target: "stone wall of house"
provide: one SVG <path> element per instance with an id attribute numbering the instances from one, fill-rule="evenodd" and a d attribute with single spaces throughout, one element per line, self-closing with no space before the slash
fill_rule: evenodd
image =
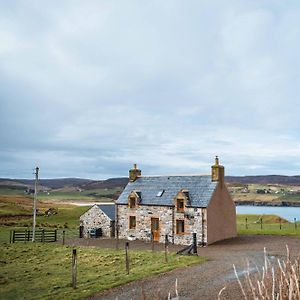
<path id="1" fill-rule="evenodd" d="M 80 216 L 80 223 L 83 227 L 83 235 L 86 239 L 88 237 L 88 233 L 90 229 L 95 228 L 101 228 L 102 230 L 103 237 L 111 237 L 112 230 L 114 230 L 112 227 L 112 222 L 111 220 L 98 206 L 94 205 L 94 206 L 90 208 L 87 212 Z"/>
<path id="2" fill-rule="evenodd" d="M 206 209 L 196 208 L 185 208 L 184 212 L 177 212 L 174 206 L 147 206 L 139 205 L 135 208 L 131 208 L 127 205 L 118 205 L 118 214 L 119 238 L 127 239 L 128 238 L 134 238 L 142 240 L 151 241 L 151 218 L 159 218 L 159 242 L 163 243 L 165 240 L 165 235 L 168 235 L 169 241 L 175 244 L 186 245 L 190 245 L 193 241 L 193 233 L 197 233 L 197 238 L 198 244 L 202 244 L 202 236 L 205 243 L 207 242 L 206 235 Z M 184 220 L 184 233 L 180 234 L 176 234 L 176 220 Z M 136 229 L 129 229 L 129 216 L 136 216 Z M 204 216 L 204 225 L 202 222 L 202 209 Z M 202 233 L 202 223 L 204 230 Z"/>

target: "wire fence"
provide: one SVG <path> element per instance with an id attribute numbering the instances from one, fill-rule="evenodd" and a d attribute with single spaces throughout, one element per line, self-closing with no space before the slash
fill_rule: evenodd
<path id="1" fill-rule="evenodd" d="M 279 217 L 275 219 L 270 219 L 267 215 L 266 217 L 262 216 L 256 219 L 250 217 L 246 217 L 243 219 L 238 220 L 238 228 L 247 231 L 247 230 L 268 231 L 278 231 L 299 232 L 300 234 L 300 224 L 295 217 L 292 222 L 288 222 L 288 221 Z"/>

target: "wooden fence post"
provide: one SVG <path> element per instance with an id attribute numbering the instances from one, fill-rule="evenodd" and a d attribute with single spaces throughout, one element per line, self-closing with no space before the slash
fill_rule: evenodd
<path id="1" fill-rule="evenodd" d="M 65 245 L 65 230 L 63 230 L 62 244 Z"/>
<path id="2" fill-rule="evenodd" d="M 196 254 L 197 254 L 197 234 L 195 233 L 193 233 L 193 253 Z"/>
<path id="3" fill-rule="evenodd" d="M 262 218 L 260 218 L 260 229 L 262 229 Z"/>
<path id="4" fill-rule="evenodd" d="M 10 230 L 10 240 L 9 238 L 10 241 L 10 245 L 12 242 L 12 230 Z"/>
<path id="5" fill-rule="evenodd" d="M 77 277 L 77 253 L 76 249 L 73 249 L 72 252 L 72 285 L 73 289 L 76 289 Z"/>
<path id="6" fill-rule="evenodd" d="M 165 262 L 168 263 L 168 235 L 165 235 Z"/>
<path id="7" fill-rule="evenodd" d="M 43 228 L 42 231 L 42 235 L 41 240 L 44 244 L 45 238 L 45 233 Z"/>
<path id="8" fill-rule="evenodd" d="M 15 230 L 13 230 L 13 237 L 12 238 L 14 244 L 15 241 Z"/>
<path id="9" fill-rule="evenodd" d="M 129 246 L 129 242 L 126 242 L 125 245 L 125 253 L 126 269 L 126 273 L 129 274 L 129 259 L 128 252 Z"/>
<path id="10" fill-rule="evenodd" d="M 154 235 L 152 231 L 151 233 L 151 247 L 152 253 L 154 250 Z"/>
<path id="11" fill-rule="evenodd" d="M 245 226 L 247 230 L 248 228 L 248 220 L 246 216 L 245 221 Z"/>
<path id="12" fill-rule="evenodd" d="M 280 231 L 282 229 L 281 218 L 279 218 L 279 223 Z"/>
<path id="13" fill-rule="evenodd" d="M 116 224 L 116 250 L 119 250 L 119 226 L 120 225 Z"/>

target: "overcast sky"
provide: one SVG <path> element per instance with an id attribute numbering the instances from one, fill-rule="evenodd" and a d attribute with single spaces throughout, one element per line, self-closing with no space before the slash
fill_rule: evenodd
<path id="1" fill-rule="evenodd" d="M 39 166 L 41 178 L 66 177 L 81 177 L 97 179 L 127 175 L 130 167 L 136 161 L 144 174 L 208 174 L 215 155 L 219 155 L 228 175 L 282 174 L 289 175 L 300 174 L 300 1 L 263 0 L 251 1 L 188 1 L 140 1 L 114 1 L 88 0 L 82 1 L 0 0 L 0 177 L 31 178 L 35 166 Z"/>

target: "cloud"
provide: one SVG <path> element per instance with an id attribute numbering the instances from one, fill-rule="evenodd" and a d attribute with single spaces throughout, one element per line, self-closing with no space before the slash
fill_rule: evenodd
<path id="1" fill-rule="evenodd" d="M 144 173 L 153 174 L 182 173 L 208 173 L 214 155 L 219 154 L 230 175 L 279 173 L 284 174 L 299 174 L 299 166 L 295 161 L 299 152 L 299 95 L 298 75 L 300 64 L 299 57 L 299 3 L 283 4 L 279 2 L 271 5 L 257 1 L 243 3 L 216 1 L 153 1 L 142 4 L 138 1 L 121 2 L 91 1 L 61 1 L 59 6 L 51 1 L 40 5 L 40 1 L 6 1 L 0 4 L 0 146 L 1 176 L 19 177 L 39 164 L 45 177 L 72 176 L 98 178 L 125 176 L 132 163 L 139 162 Z"/>

